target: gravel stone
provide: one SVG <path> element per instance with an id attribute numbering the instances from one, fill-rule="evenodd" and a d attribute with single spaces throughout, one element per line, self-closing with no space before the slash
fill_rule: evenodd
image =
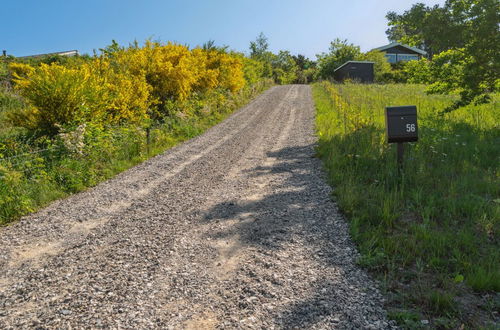
<path id="1" fill-rule="evenodd" d="M 272 87 L 251 103 L 202 135 L 175 147 L 89 190 L 58 201 L 8 227 L 0 228 L 0 329 L 30 328 L 195 329 L 235 328 L 258 329 L 306 328 L 311 329 L 368 329 L 395 328 L 394 322 L 388 322 L 377 285 L 356 263 L 358 253 L 348 234 L 348 226 L 331 199 L 331 188 L 327 185 L 320 160 L 315 158 L 314 109 L 310 87 L 302 85 Z"/>

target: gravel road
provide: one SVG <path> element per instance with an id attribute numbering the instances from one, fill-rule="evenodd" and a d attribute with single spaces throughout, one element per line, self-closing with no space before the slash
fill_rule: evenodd
<path id="1" fill-rule="evenodd" d="M 55 328 L 204 329 L 227 328 L 259 329 L 304 328 L 374 329 L 394 327 L 387 320 L 377 285 L 356 263 L 358 254 L 348 234 L 348 227 L 330 196 L 331 190 L 324 179 L 320 161 L 314 157 L 314 109 L 309 86 L 293 85 L 271 88 L 251 103 L 202 135 L 145 162 L 92 189 L 57 202 L 9 227 L 0 228 L 0 328 Z"/>

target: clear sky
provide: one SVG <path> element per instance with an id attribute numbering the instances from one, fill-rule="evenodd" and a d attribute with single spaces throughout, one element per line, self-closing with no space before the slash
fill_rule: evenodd
<path id="1" fill-rule="evenodd" d="M 316 54 L 327 50 L 330 41 L 337 37 L 348 40 L 366 51 L 387 43 L 385 32 L 387 25 L 385 14 L 391 10 L 402 12 L 418 1 L 429 5 L 443 4 L 444 0 L 253 0 L 64 0 L 0 0 L 0 48 L 15 56 L 19 56 L 76 49 L 83 53 L 92 53 L 93 49 L 103 48 L 114 39 L 124 46 L 136 40 L 141 42 L 148 38 L 164 41 L 172 41 L 193 46 L 199 45 L 211 39 L 215 40 L 217 45 L 229 45 L 231 49 L 247 52 L 249 43 L 262 31 L 267 36 L 272 50 L 288 49 L 294 54 L 300 53 L 314 59 Z"/>

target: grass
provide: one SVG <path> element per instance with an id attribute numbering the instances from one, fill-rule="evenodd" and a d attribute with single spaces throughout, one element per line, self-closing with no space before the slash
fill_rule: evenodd
<path id="1" fill-rule="evenodd" d="M 334 85 L 324 82 L 312 86 L 317 111 L 318 154 L 323 160 L 340 206 L 350 220 L 351 233 L 362 254 L 359 262 L 379 277 L 385 285 L 390 315 L 404 327 L 410 328 L 422 326 L 421 320 L 430 320 L 430 326 L 442 328 L 464 325 L 472 327 L 487 326 L 493 322 L 490 305 L 498 305 L 498 293 L 500 289 L 500 251 L 499 247 L 500 203 L 500 111 L 498 95 L 491 104 L 463 108 L 445 115 L 438 112 L 453 102 L 453 96 L 425 95 L 425 86 L 409 85 L 360 85 L 356 84 Z M 416 105 L 418 109 L 420 141 L 406 145 L 404 168 L 400 175 L 396 169 L 396 145 L 388 145 L 385 140 L 384 107 L 398 105 Z"/>
<path id="2" fill-rule="evenodd" d="M 248 88 L 222 99 L 220 94 L 206 97 L 193 98 L 184 105 L 189 111 L 189 115 L 173 116 L 161 123 L 156 124 L 150 128 L 149 144 L 147 143 L 146 130 L 142 127 L 127 126 L 109 127 L 103 130 L 90 126 L 85 127 L 80 136 L 75 132 L 65 140 L 59 136 L 54 139 L 36 138 L 23 129 L 8 126 L 5 114 L 23 106 L 22 101 L 14 94 L 5 89 L 0 91 L 0 225 L 8 224 L 21 216 L 37 210 L 54 200 L 93 186 L 183 141 L 193 138 L 224 119 L 236 109 L 242 106 L 270 86 L 270 82 L 264 81 Z M 84 141 L 82 148 L 78 148 L 79 137 Z"/>

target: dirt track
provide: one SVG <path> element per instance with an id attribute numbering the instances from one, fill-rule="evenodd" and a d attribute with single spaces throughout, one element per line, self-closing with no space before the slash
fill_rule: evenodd
<path id="1" fill-rule="evenodd" d="M 348 227 L 330 198 L 330 189 L 325 182 L 319 160 L 314 157 L 314 111 L 309 86 L 276 86 L 203 135 L 168 151 L 88 191 L 57 202 L 11 226 L 0 229 L 0 328 L 169 328 L 205 329 L 218 328 L 353 328 L 389 328 L 382 305 L 382 299 L 373 282 L 356 264 L 357 252 L 348 235 Z"/>

